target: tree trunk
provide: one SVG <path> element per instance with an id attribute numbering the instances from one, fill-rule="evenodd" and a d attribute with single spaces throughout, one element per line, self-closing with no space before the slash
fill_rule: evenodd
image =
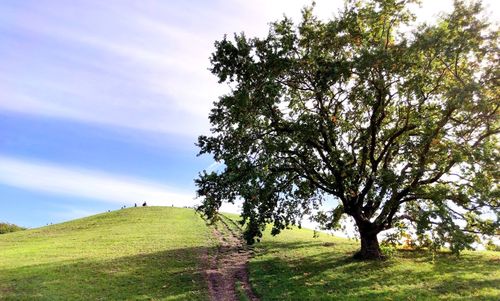
<path id="1" fill-rule="evenodd" d="M 361 240 L 361 249 L 353 257 L 357 259 L 368 260 L 376 260 L 385 259 L 381 251 L 377 237 L 377 234 L 372 232 L 360 232 Z"/>

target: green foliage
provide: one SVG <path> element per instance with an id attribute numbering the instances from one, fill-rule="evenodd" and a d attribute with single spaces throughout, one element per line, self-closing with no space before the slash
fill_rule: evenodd
<path id="1" fill-rule="evenodd" d="M 384 240 L 382 242 L 382 246 L 393 247 L 404 244 L 403 239 L 407 239 L 409 236 L 407 232 L 406 231 L 407 228 L 405 224 L 401 222 L 399 222 L 394 225 L 394 230 L 390 233 L 386 233 Z"/>
<path id="2" fill-rule="evenodd" d="M 200 154 L 210 154 L 225 167 L 219 172 L 202 172 L 196 181 L 199 196 L 204 197 L 204 203 L 197 209 L 213 219 L 222 203 L 243 199 L 243 221 L 246 225 L 245 237 L 250 244 L 260 238 L 265 225 L 272 224 L 274 235 L 291 225 L 299 224 L 305 215 L 312 215 L 327 228 L 338 228 L 341 215 L 353 216 L 364 242 L 370 237 L 374 258 L 378 258 L 375 235 L 401 222 L 419 234 L 434 232 L 436 241 L 457 253 L 467 248 L 482 234 L 498 234 L 500 161 L 498 134 L 500 99 L 499 94 L 498 29 L 480 18 L 481 4 L 456 1 L 453 12 L 442 16 L 435 24 L 415 26 L 414 17 L 406 5 L 414 1 L 377 0 L 364 1 L 350 0 L 336 18 L 324 23 L 315 17 L 312 8 L 305 8 L 299 25 L 286 18 L 271 25 L 268 36 L 264 38 L 248 38 L 242 34 L 216 42 L 211 60 L 213 72 L 221 82 L 231 85 L 231 92 L 218 98 L 211 112 L 212 135 L 199 137 Z M 333 199 L 340 205 L 330 212 L 317 211 L 324 202 Z"/>
<path id="3" fill-rule="evenodd" d="M 313 221 L 317 222 L 321 225 L 323 230 L 338 230 L 342 228 L 341 222 L 342 220 L 342 216 L 344 213 L 344 209 L 342 205 L 338 205 L 336 208 L 329 212 L 319 211 L 312 217 Z"/>
<path id="4" fill-rule="evenodd" d="M 180 300 L 208 300 L 207 285 L 201 272 L 205 264 L 201 257 L 214 250 L 215 244 L 205 223 L 193 210 L 167 207 L 142 207 L 121 210 L 50 226 L 18 232 L 0 236 L 0 300 Z"/>
<path id="5" fill-rule="evenodd" d="M 381 247 L 381 251 L 384 257 L 385 258 L 389 258 L 393 257 L 397 250 L 396 251 L 396 247 L 390 245 L 386 245 L 382 244 Z"/>
<path id="6" fill-rule="evenodd" d="M 26 228 L 18 226 L 14 224 L 6 223 L 0 223 L 0 234 L 2 234 L 14 232 L 19 231 L 27 229 Z"/>
<path id="7" fill-rule="evenodd" d="M 493 240 L 489 240 L 486 244 L 485 247 L 487 250 L 492 251 L 500 252 L 500 245 L 494 243 Z"/>

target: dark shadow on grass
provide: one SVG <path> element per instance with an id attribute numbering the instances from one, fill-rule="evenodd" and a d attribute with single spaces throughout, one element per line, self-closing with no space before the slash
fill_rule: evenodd
<path id="1" fill-rule="evenodd" d="M 204 267 L 200 257 L 208 252 L 214 252 L 214 250 L 201 247 L 193 247 L 125 257 L 109 260 L 97 260 L 85 259 L 77 261 L 64 261 L 55 263 L 27 266 L 21 268 L 0 270 L 0 279 L 7 279 L 0 284 L 0 300 L 6 300 L 162 300 L 166 298 L 170 300 L 207 300 L 207 291 L 203 273 Z"/>
<path id="2" fill-rule="evenodd" d="M 475 300 L 492 300 L 490 296 L 481 296 L 480 291 L 500 287 L 500 280 L 494 276 L 498 271 L 498 265 L 489 264 L 488 260 L 473 256 L 457 257 L 448 253 L 436 255 L 435 264 L 431 264 L 431 255 L 426 252 L 396 252 L 395 258 L 384 261 L 359 261 L 352 259 L 350 251 L 343 249 L 339 250 L 335 245 L 327 248 L 322 247 L 322 243 L 292 243 L 275 242 L 266 244 L 265 248 L 270 251 L 263 260 L 258 258 L 250 265 L 251 281 L 257 292 L 265 300 L 426 300 L 438 299 L 445 295 L 447 300 L 464 300 L 473 296 Z M 314 255 L 296 256 L 287 256 L 286 250 L 297 251 L 296 248 L 316 248 Z M 489 278 L 470 281 L 468 275 L 479 272 Z M 414 265 L 426 264 L 426 269 L 421 269 Z"/>

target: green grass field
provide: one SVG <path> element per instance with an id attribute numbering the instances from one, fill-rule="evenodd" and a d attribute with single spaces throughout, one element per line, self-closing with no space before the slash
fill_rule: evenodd
<path id="1" fill-rule="evenodd" d="M 0 300 L 207 300 L 208 292 L 202 273 L 204 265 L 201 255 L 214 252 L 216 242 L 204 221 L 190 209 L 162 207 L 124 209 L 42 228 L 0 235 Z M 500 300 L 500 252 L 466 252 L 459 258 L 447 253 L 438 254 L 434 261 L 429 253 L 406 251 L 398 251 L 391 259 L 381 262 L 368 262 L 352 261 L 351 256 L 358 247 L 358 242 L 334 237 L 321 233 L 318 238 L 313 238 L 313 232 L 305 229 L 284 230 L 277 238 L 266 232 L 261 243 L 255 246 L 255 256 L 250 263 L 250 281 L 260 300 L 479 300 Z M 238 231 L 234 224 L 228 223 L 231 230 Z M 236 220 L 234 215 L 227 215 Z"/>
<path id="2" fill-rule="evenodd" d="M 391 259 L 381 262 L 365 262 L 355 261 L 350 258 L 360 245 L 356 241 L 333 237 L 323 233 L 317 238 L 313 238 L 313 231 L 305 229 L 295 229 L 282 232 L 279 236 L 273 237 L 268 232 L 264 235 L 262 243 L 256 246 L 257 254 L 250 263 L 250 280 L 256 293 L 265 300 L 411 300 L 500 300 L 500 252 L 464 252 L 459 259 L 448 253 L 439 253 L 433 264 L 431 254 L 414 251 L 398 251 Z"/>
<path id="3" fill-rule="evenodd" d="M 147 207 L 126 209 L 98 215 L 69 222 L 37 229 L 0 235 L 0 300 L 177 300 L 207 300 L 206 286 L 202 273 L 200 255 L 213 245 L 208 229 L 202 219 L 189 209 L 161 207 Z"/>

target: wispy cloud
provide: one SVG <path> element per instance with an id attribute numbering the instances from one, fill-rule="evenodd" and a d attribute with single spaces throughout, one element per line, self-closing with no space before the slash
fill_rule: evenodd
<path id="1" fill-rule="evenodd" d="M 207 116 L 212 103 L 228 89 L 219 85 L 207 69 L 214 41 L 221 39 L 223 35 L 244 31 L 251 35 L 263 35 L 267 33 L 267 23 L 281 17 L 285 8 L 288 15 L 300 15 L 300 8 L 309 1 L 262 1 L 250 3 L 246 1 L 188 2 L 148 2 L 80 1 L 44 3 L 7 1 L 0 4 L 0 66 L 0 109 L 94 123 L 193 136 L 208 131 Z M 338 5 L 327 1 L 319 1 L 318 10 L 331 13 L 331 8 Z"/>
<path id="2" fill-rule="evenodd" d="M 213 101 L 226 91 L 226 87 L 220 86 L 208 70 L 210 54 L 213 50 L 213 41 L 221 39 L 224 34 L 244 31 L 250 36 L 264 36 L 267 32 L 269 22 L 279 19 L 284 14 L 298 20 L 302 6 L 312 3 L 308 0 L 207 1 L 76 1 L 1 1 L 0 9 L 0 109 L 109 125 L 193 136 L 208 131 L 207 115 Z M 322 18 L 331 17 L 342 5 L 342 1 L 317 0 L 316 13 Z M 422 16 L 435 14 L 435 3 L 428 1 L 423 2 L 428 9 L 417 13 Z M 451 0 L 439 1 L 440 9 L 450 6 Z"/>
<path id="3" fill-rule="evenodd" d="M 163 184 L 142 179 L 120 175 L 105 173 L 98 171 L 75 167 L 63 166 L 45 162 L 27 160 L 0 155 L 0 183 L 25 189 L 54 194 L 101 200 L 107 202 L 128 205 L 145 201 L 153 205 L 192 206 L 198 202 L 194 199 L 194 193 L 178 190 Z"/>
<path id="4" fill-rule="evenodd" d="M 194 135 L 208 128 L 206 115 L 212 101 L 216 99 L 220 89 L 208 71 L 208 57 L 212 44 L 202 32 L 192 34 L 181 28 L 182 24 L 172 24 L 165 20 L 156 20 L 144 12 L 136 11 L 126 5 L 113 6 L 100 4 L 95 6 L 76 2 L 60 4 L 55 7 L 41 5 L 3 4 L 0 14 L 2 21 L 0 25 L 0 62 L 2 66 L 0 73 L 0 109 L 62 118 L 170 133 Z M 70 18 L 73 10 L 81 12 L 80 18 Z M 162 10 L 168 9 L 168 5 L 161 5 Z M 103 17 L 102 12 L 109 13 Z"/>

